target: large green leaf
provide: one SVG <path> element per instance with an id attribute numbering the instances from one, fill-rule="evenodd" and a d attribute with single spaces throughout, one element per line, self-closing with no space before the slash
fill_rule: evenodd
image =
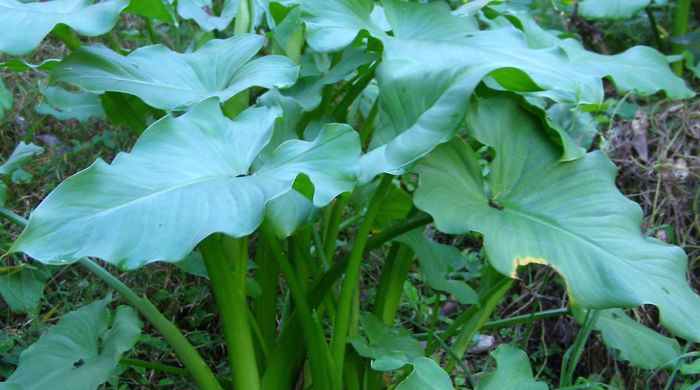
<path id="1" fill-rule="evenodd" d="M 350 336 L 349 340 L 359 355 L 373 359 L 370 366 L 377 371 L 390 371 L 399 369 L 407 365 L 412 365 L 412 372 L 394 388 L 398 390 L 436 390 L 453 389 L 452 383 L 448 374 L 433 360 L 424 356 L 424 351 L 419 342 L 410 335 L 408 331 L 402 328 L 390 328 L 373 315 L 365 312 L 359 316 L 366 338 L 358 335 Z"/>
<path id="2" fill-rule="evenodd" d="M 630 18 L 649 5 L 652 0 L 581 0 L 578 4 L 578 14 L 582 17 L 588 19 L 626 19 Z"/>
<path id="3" fill-rule="evenodd" d="M 75 119 L 79 121 L 87 121 L 90 117 L 105 118 L 105 113 L 98 96 L 87 92 L 72 92 L 56 86 L 48 86 L 43 92 L 44 98 L 42 102 L 35 106 L 35 112 L 42 114 L 51 115 L 60 120 Z"/>
<path id="4" fill-rule="evenodd" d="M 649 369 L 657 369 L 670 362 L 681 354 L 681 348 L 676 340 L 662 335 L 632 319 L 621 309 L 602 310 L 594 326 L 602 335 L 604 341 L 607 346 L 617 351 L 617 358 L 631 362 L 629 363 L 634 366 Z M 585 319 L 585 311 L 574 307 L 573 312 L 577 322 L 582 323 Z"/>
<path id="5" fill-rule="evenodd" d="M 177 4 L 177 11 L 180 16 L 185 19 L 192 19 L 203 29 L 207 31 L 218 30 L 225 30 L 230 24 L 237 12 L 238 4 L 238 0 L 224 0 L 220 10 L 217 15 L 214 11 L 215 7 L 212 0 L 179 0 Z"/>
<path id="6" fill-rule="evenodd" d="M 11 55 L 22 55 L 28 53 L 38 46 L 44 37 L 58 24 L 64 24 L 81 34 L 88 36 L 95 36 L 104 34 L 113 28 L 121 11 L 127 6 L 130 0 L 106 0 L 97 2 L 93 0 L 59 0 L 32 2 L 27 3 L 14 0 L 0 0 L 0 37 L 0 53 L 5 53 Z"/>
<path id="7" fill-rule="evenodd" d="M 107 297 L 64 315 L 59 322 L 33 344 L 21 353 L 18 367 L 5 383 L 0 384 L 0 389 L 14 389 L 13 385 L 24 390 L 57 389 L 55 390 L 95 389 L 109 379 L 111 373 L 117 366 L 122 354 L 135 344 L 141 332 L 142 325 L 133 309 L 126 306 L 118 306 L 113 322 L 107 305 L 111 298 Z"/>
<path id="8" fill-rule="evenodd" d="M 245 34 L 222 40 L 212 40 L 193 53 L 177 53 L 162 45 L 146 46 L 135 50 L 125 57 L 101 45 L 82 47 L 74 52 L 52 71 L 51 82 L 61 81 L 75 85 L 88 92 L 101 93 L 108 91 L 122 92 L 135 95 L 153 107 L 164 109 L 183 109 L 200 102 L 210 97 L 216 97 L 223 101 L 248 88 L 255 86 L 267 88 L 288 86 L 294 83 L 298 68 L 286 57 L 273 55 L 252 59 L 264 44 L 264 37 L 252 34 Z"/>
<path id="9" fill-rule="evenodd" d="M 45 267 L 40 265 L 32 265 L 22 264 L 19 268 L 8 272 L 0 272 L 0 294 L 12 311 L 23 313 L 33 314 L 37 312 L 43 293 L 44 285 L 50 274 L 49 270 Z"/>
<path id="10" fill-rule="evenodd" d="M 150 126 L 137 141 L 131 152 L 119 154 L 111 165 L 99 159 L 90 167 L 66 180 L 53 191 L 31 215 L 28 226 L 13 245 L 13 251 L 22 251 L 43 262 L 65 262 L 88 256 L 96 256 L 123 267 L 134 268 L 155 260 L 177 261 L 187 255 L 197 243 L 211 233 L 219 232 L 238 237 L 249 234 L 261 223 L 267 202 L 288 192 L 299 173 L 306 174 L 314 186 L 313 202 L 317 207 L 327 204 L 337 194 L 350 190 L 354 184 L 360 149 L 357 134 L 347 125 L 327 124 L 313 141 L 290 140 L 277 147 L 264 163 L 251 168 L 257 155 L 269 142 L 274 121 L 279 114 L 279 109 L 259 107 L 247 109 L 232 121 L 224 117 L 215 98 L 196 106 L 180 117 L 167 116 Z"/>
<path id="11" fill-rule="evenodd" d="M 700 298 L 691 289 L 686 280 L 687 259 L 682 249 L 641 235 L 642 214 L 638 205 L 624 197 L 614 186 L 615 168 L 605 154 L 596 151 L 574 161 L 564 162 L 559 160 L 560 148 L 551 142 L 540 128 L 542 123 L 523 112 L 512 98 L 502 97 L 482 99 L 470 115 L 468 123 L 474 137 L 480 142 L 494 148 L 496 156 L 490 164 L 486 181 L 482 177 L 482 171 L 475 155 L 468 145 L 457 139 L 445 144 L 422 160 L 416 168 L 420 175 L 420 185 L 413 199 L 416 205 L 433 216 L 437 227 L 443 232 L 458 234 L 476 231 L 484 233 L 484 247 L 493 266 L 504 275 L 515 275 L 517 267 L 530 263 L 546 264 L 554 268 L 564 279 L 571 300 L 579 306 L 591 308 L 629 307 L 650 303 L 659 306 L 662 324 L 677 335 L 694 340 L 700 340 L 700 328 L 690 324 L 700 323 Z"/>
<path id="12" fill-rule="evenodd" d="M 583 50 L 579 44 L 570 40 L 553 43 L 544 48 L 531 48 L 523 32 L 510 25 L 491 30 L 477 31 L 469 19 L 450 13 L 449 8 L 441 3 L 418 4 L 393 0 L 383 0 L 383 6 L 393 34 L 389 36 L 371 21 L 372 1 L 345 0 L 331 2 L 309 1 L 303 3 L 311 47 L 318 51 L 338 50 L 348 45 L 363 30 L 382 40 L 384 47 L 383 61 L 376 73 L 380 91 L 380 125 L 374 136 L 370 152 L 361 159 L 360 182 L 367 182 L 381 172 L 400 173 L 405 167 L 454 135 L 464 118 L 464 110 L 476 86 L 486 78 L 492 86 L 530 95 L 548 97 L 560 102 L 600 104 L 604 96 L 602 78 L 610 78 L 621 91 L 635 91 L 641 94 L 651 94 L 663 90 L 668 96 L 676 98 L 692 96 L 692 92 L 672 74 L 663 55 L 649 48 L 635 48 L 615 56 L 603 56 Z M 569 160 L 581 157 L 585 151 L 575 144 L 565 132 L 557 132 L 564 148 L 563 159 Z"/>
<path id="13" fill-rule="evenodd" d="M 547 383 L 535 381 L 528 357 L 522 350 L 506 344 L 502 344 L 490 354 L 495 360 L 498 368 L 493 372 L 481 378 L 475 390 L 544 390 L 548 389 Z"/>
<path id="14" fill-rule="evenodd" d="M 316 0 L 303 0 L 301 3 L 302 11 L 307 28 L 307 40 L 314 50 L 321 52 L 331 52 L 341 50 L 353 42 L 360 31 L 366 30 L 376 37 L 383 37 L 384 33 L 381 28 L 374 24 L 370 16 L 374 2 L 369 0 L 342 0 L 338 1 Z"/>

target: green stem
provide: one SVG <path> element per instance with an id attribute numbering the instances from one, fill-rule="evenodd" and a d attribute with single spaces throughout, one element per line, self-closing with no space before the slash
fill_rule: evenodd
<path id="1" fill-rule="evenodd" d="M 145 24 L 146 29 L 149 39 L 152 44 L 157 44 L 159 40 L 156 32 L 153 26 L 151 19 L 147 17 L 143 17 Z"/>
<path id="2" fill-rule="evenodd" d="M 424 212 L 413 217 L 406 219 L 400 223 L 395 224 L 383 230 L 383 231 L 369 239 L 366 246 L 365 251 L 370 251 L 379 247 L 385 243 L 400 235 L 432 222 L 432 217 Z"/>
<path id="3" fill-rule="evenodd" d="M 386 262 L 382 269 L 381 279 L 377 289 L 377 293 L 375 301 L 374 312 L 386 325 L 391 326 L 393 325 L 399 305 L 401 296 L 403 292 L 403 286 L 408 274 L 410 266 L 414 258 L 413 251 L 405 245 L 394 242 L 389 251 Z"/>
<path id="4" fill-rule="evenodd" d="M 198 386 L 203 389 L 221 389 L 221 386 L 201 356 L 174 324 L 170 321 L 147 299 L 139 297 L 136 293 L 99 265 L 87 258 L 82 258 L 78 262 L 123 296 L 127 301 L 143 315 L 164 338 L 173 349 L 191 375 Z"/>
<path id="5" fill-rule="evenodd" d="M 503 279 L 497 283 L 494 288 L 490 290 L 488 295 L 479 301 L 481 305 L 475 313 L 467 319 L 461 329 L 459 336 L 455 342 L 452 349 L 456 353 L 459 358 L 462 358 L 473 337 L 489 318 L 497 306 L 501 301 L 503 297 L 513 284 L 514 280 L 509 278 L 503 277 Z"/>
<path id="6" fill-rule="evenodd" d="M 333 378 L 332 362 L 319 319 L 311 309 L 299 280 L 288 258 L 284 254 L 280 245 L 275 238 L 274 232 L 268 224 L 263 223 L 261 230 L 263 238 L 272 256 L 278 263 L 285 277 L 292 297 L 300 315 L 300 320 L 303 334 L 308 346 L 311 373 L 314 386 L 320 389 L 340 389 L 340 386 L 334 387 L 337 379 Z"/>
<path id="7" fill-rule="evenodd" d="M 234 26 L 234 35 L 238 35 L 250 32 L 250 20 L 251 22 L 250 7 L 249 0 L 240 0 L 238 3 L 238 8 L 235 19 Z"/>
<path id="8" fill-rule="evenodd" d="M 573 384 L 573 377 L 575 369 L 579 361 L 587 340 L 600 314 L 600 310 L 594 310 L 592 309 L 587 312 L 584 323 L 578 334 L 573 346 L 565 353 L 561 370 L 559 387 L 569 386 Z"/>
<path id="9" fill-rule="evenodd" d="M 270 354 L 270 358 L 263 379 L 263 389 L 272 389 L 289 388 L 292 380 L 292 375 L 300 364 L 305 350 L 297 345 L 298 332 L 300 333 L 298 317 L 298 313 L 294 312 L 286 325 L 282 324 L 277 342 Z M 308 296 L 310 306 L 314 308 L 318 307 L 332 290 L 336 280 L 340 278 L 348 264 L 349 258 L 345 258 L 334 263 L 320 280 L 314 280 L 309 290 L 311 292 Z M 385 243 L 402 234 L 431 222 L 432 218 L 426 214 L 419 215 L 405 220 L 386 229 L 381 233 L 370 238 L 365 245 L 364 254 L 379 247 Z"/>
<path id="10" fill-rule="evenodd" d="M 148 361 L 139 359 L 123 358 L 119 360 L 119 364 L 155 370 L 157 371 L 171 373 L 184 376 L 188 374 L 188 370 L 177 367 Z"/>
<path id="11" fill-rule="evenodd" d="M 279 289 L 279 265 L 267 252 L 267 248 L 263 245 L 256 246 L 256 261 L 257 267 L 255 271 L 255 277 L 261 291 L 260 295 L 254 298 L 253 302 L 254 308 L 254 314 L 260 330 L 264 338 L 270 342 L 274 340 L 276 336 L 276 312 Z"/>
<path id="12" fill-rule="evenodd" d="M 683 35 L 687 32 L 691 0 L 676 0 L 675 4 L 674 19 L 672 35 L 674 37 L 678 37 Z M 682 75 L 683 69 L 683 60 L 673 62 L 672 66 L 673 70 L 678 76 Z M 685 48 L 683 44 L 677 43 L 673 45 L 673 54 L 680 54 Z"/>
<path id="13" fill-rule="evenodd" d="M 164 316 L 148 299 L 139 297 L 135 292 L 106 270 L 88 258 L 82 258 L 77 262 L 94 274 L 119 293 L 137 310 L 143 315 L 164 338 L 173 349 L 200 388 L 205 389 L 221 389 L 221 386 L 201 356 L 175 325 Z M 28 221 L 24 218 L 9 210 L 0 208 L 4 216 L 12 216 L 11 221 L 22 227 L 26 226 Z"/>
<path id="14" fill-rule="evenodd" d="M 361 141 L 362 149 L 366 150 L 368 146 L 368 142 L 370 137 L 373 124 L 376 117 L 378 113 L 378 99 L 376 99 L 372 106 L 370 111 L 367 117 L 364 121 L 359 131 Z"/>
<path id="15" fill-rule="evenodd" d="M 24 227 L 27 225 L 28 221 L 23 217 L 10 210 L 0 206 L 0 216 L 2 216 L 9 220 L 11 222 L 22 227 Z"/>
<path id="16" fill-rule="evenodd" d="M 329 220 L 326 229 L 326 233 L 324 239 L 324 254 L 326 259 L 330 261 L 333 259 L 333 254 L 336 247 L 336 243 L 340 229 L 340 221 L 342 217 L 345 206 L 348 201 L 348 196 L 340 196 L 335 200 Z"/>
<path id="17" fill-rule="evenodd" d="M 461 356 L 465 352 L 458 349 L 463 348 L 465 351 L 472 336 L 465 340 L 466 336 L 470 333 L 473 335 L 486 321 L 496 305 L 515 280 L 499 275 L 498 279 L 490 285 L 484 294 L 480 296 L 480 305 L 475 304 L 470 306 L 470 308 L 456 319 L 441 335 L 441 340 L 446 340 L 460 330 L 460 340 L 458 340 L 453 348 Z M 435 344 L 426 351 L 429 356 L 435 351 Z"/>
<path id="18" fill-rule="evenodd" d="M 665 46 L 663 41 L 661 37 L 660 30 L 654 14 L 652 8 L 648 6 L 644 9 L 649 20 L 651 25 L 655 43 L 658 50 L 665 53 Z"/>
<path id="19" fill-rule="evenodd" d="M 499 320 L 491 321 L 484 323 L 480 330 L 482 331 L 503 328 L 522 323 L 530 323 L 537 320 L 568 315 L 572 314 L 570 308 L 560 308 L 558 309 L 554 309 L 531 313 Z"/>
<path id="20" fill-rule="evenodd" d="M 666 384 L 663 390 L 670 390 L 675 380 L 676 375 L 677 375 L 680 368 L 680 366 L 681 360 L 677 360 L 673 367 L 672 373 L 671 374 L 668 379 L 667 378 Z M 692 342 L 687 342 L 684 347 L 683 352 L 683 354 L 686 354 L 692 346 Z"/>
<path id="21" fill-rule="evenodd" d="M 490 321 L 483 324 L 479 329 L 479 331 L 498 329 L 508 327 L 522 323 L 532 322 L 538 320 L 572 314 L 569 308 L 560 308 L 558 309 L 554 309 L 517 316 L 499 320 Z M 428 333 L 417 333 L 412 336 L 419 340 L 426 340 L 430 337 Z M 435 332 L 436 335 L 442 336 L 445 332 Z"/>
<path id="22" fill-rule="evenodd" d="M 346 339 L 349 330 L 351 318 L 353 298 L 357 288 L 359 278 L 361 262 L 368 239 L 370 231 L 376 216 L 379 212 L 386 193 L 392 181 L 392 176 L 385 174 L 382 178 L 380 184 L 371 200 L 363 221 L 358 230 L 355 242 L 349 256 L 344 279 L 342 284 L 340 300 L 332 333 L 331 340 L 331 351 L 336 371 L 338 378 L 342 378 L 345 355 Z"/>
<path id="23" fill-rule="evenodd" d="M 260 383 L 253 340 L 247 316 L 247 306 L 245 297 L 236 282 L 222 249 L 221 238 L 219 234 L 213 234 L 204 239 L 199 246 L 210 278 L 211 284 L 219 310 L 219 314 L 224 333 L 227 349 L 229 364 L 233 374 L 233 381 L 235 388 L 255 390 L 260 388 Z"/>
<path id="24" fill-rule="evenodd" d="M 364 74 L 352 86 L 349 91 L 333 111 L 332 115 L 338 122 L 345 122 L 348 109 L 357 96 L 362 92 L 374 77 L 375 70 L 378 64 L 376 61 L 375 63 L 371 64 Z"/>

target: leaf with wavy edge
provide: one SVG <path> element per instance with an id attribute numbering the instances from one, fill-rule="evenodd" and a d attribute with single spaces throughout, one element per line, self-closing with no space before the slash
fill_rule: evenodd
<path id="1" fill-rule="evenodd" d="M 371 22 L 372 1 L 345 0 L 328 2 L 309 1 L 304 7 L 310 46 L 318 51 L 338 51 L 350 44 L 361 31 L 366 31 L 382 41 L 384 45 L 383 61 L 377 71 L 380 93 L 380 126 L 375 133 L 370 152 L 363 156 L 360 167 L 360 183 L 366 183 L 382 171 L 397 174 L 438 145 L 450 139 L 457 131 L 464 117 L 464 110 L 476 86 L 487 77 L 501 88 L 527 94 L 548 97 L 561 102 L 600 104 L 604 96 L 602 78 L 610 77 L 621 91 L 634 90 L 641 94 L 651 94 L 663 89 L 668 96 L 676 98 L 692 96 L 692 92 L 671 73 L 664 57 L 653 49 L 637 47 L 615 56 L 603 56 L 583 50 L 579 44 L 571 40 L 560 40 L 544 48 L 531 48 L 524 33 L 510 25 L 495 30 L 475 31 L 472 25 L 440 3 L 420 4 L 391 0 L 381 2 L 394 35 L 389 36 Z M 558 131 L 564 149 L 562 159 L 571 160 L 581 157 L 585 151 L 569 139 L 565 132 Z"/>
<path id="2" fill-rule="evenodd" d="M 456 235 L 478 230 L 484 234 L 484 246 L 491 264 L 502 274 L 515 276 L 517 267 L 530 263 L 546 264 L 554 268 L 564 279 L 571 301 L 582 307 L 591 308 L 629 307 L 650 303 L 659 307 L 662 324 L 675 334 L 696 341 L 700 340 L 700 297 L 691 290 L 686 279 L 687 259 L 682 249 L 644 236 L 640 232 L 642 216 L 639 206 L 622 195 L 614 186 L 615 168 L 604 153 L 594 152 L 571 162 L 560 162 L 558 147 L 548 140 L 538 121 L 522 111 L 512 99 L 503 96 L 480 101 L 468 119 L 468 125 L 477 141 L 495 148 L 496 157 L 489 166 L 489 176 L 484 180 L 474 152 L 465 143 L 456 139 L 437 148 L 417 165 L 416 170 L 420 175 L 420 184 L 414 198 L 416 206 L 432 215 L 439 230 Z"/>
<path id="3" fill-rule="evenodd" d="M 578 5 L 578 14 L 585 19 L 605 19 L 612 20 L 627 19 L 632 17 L 650 4 L 652 0 L 581 0 Z"/>
<path id="4" fill-rule="evenodd" d="M 221 40 L 212 40 L 193 53 L 177 53 L 161 45 L 142 47 L 123 57 L 105 46 L 97 45 L 82 47 L 71 54 L 51 72 L 51 82 L 67 82 L 93 94 L 111 91 L 136 95 L 152 107 L 170 110 L 187 108 L 210 97 L 216 97 L 223 102 L 238 93 L 253 86 L 268 88 L 290 86 L 295 82 L 298 69 L 287 57 L 273 55 L 253 59 L 264 43 L 264 37 L 252 34 L 244 34 Z"/>
<path id="5" fill-rule="evenodd" d="M 237 13 L 238 5 L 238 0 L 225 0 L 218 15 L 214 14 L 212 0 L 179 0 L 177 4 L 177 11 L 180 16 L 185 19 L 192 19 L 203 29 L 207 31 L 218 30 L 223 30 L 227 28 Z"/>
<path id="6" fill-rule="evenodd" d="M 35 106 L 35 111 L 40 114 L 50 115 L 60 120 L 76 119 L 81 122 L 87 121 L 89 118 L 94 117 L 104 119 L 106 115 L 100 101 L 99 97 L 93 94 L 84 92 L 74 92 L 55 86 L 48 86 L 41 92 L 44 96 L 42 101 Z"/>
<path id="7" fill-rule="evenodd" d="M 629 361 L 632 366 L 650 369 L 657 369 L 668 363 L 681 354 L 681 349 L 679 344 L 675 339 L 664 336 L 645 326 L 631 318 L 621 309 L 607 309 L 601 311 L 593 328 L 601 333 L 606 346 L 617 351 L 616 355 L 619 359 Z M 583 323 L 586 317 L 585 311 L 576 307 L 572 307 L 573 314 L 577 322 Z"/>
<path id="8" fill-rule="evenodd" d="M 527 355 L 521 350 L 510 345 L 502 344 L 495 350 L 491 354 L 497 365 L 496 370 L 489 374 L 481 378 L 475 390 L 544 390 L 548 389 L 547 383 L 539 382 L 534 379 L 531 366 Z"/>
<path id="9" fill-rule="evenodd" d="M 215 99 L 210 99 L 196 106 L 180 117 L 167 116 L 153 124 L 142 134 L 130 153 L 120 153 L 110 165 L 99 159 L 92 166 L 62 182 L 32 213 L 27 227 L 13 245 L 12 251 L 21 251 L 42 262 L 70 262 L 86 256 L 95 256 L 125 268 L 135 268 L 156 260 L 178 261 L 188 254 L 199 241 L 216 231 L 237 237 L 248 235 L 259 225 L 264 215 L 266 203 L 288 192 L 299 173 L 305 173 L 314 185 L 313 204 L 318 207 L 328 204 L 337 194 L 350 190 L 354 184 L 360 149 L 358 136 L 348 125 L 327 124 L 313 141 L 290 140 L 277 147 L 262 165 L 251 171 L 251 166 L 259 153 L 270 140 L 273 123 L 280 114 L 279 110 L 260 107 L 247 109 L 232 121 L 224 117 Z"/>
<path id="10" fill-rule="evenodd" d="M 35 49 L 49 32 L 58 24 L 65 24 L 82 35 L 91 36 L 98 36 L 110 31 L 115 25 L 121 11 L 128 6 L 129 0 L 108 0 L 97 2 L 93 0 L 57 0 L 41 2 L 25 3 L 14 0 L 0 0 L 0 52 L 12 55 L 23 55 Z"/>

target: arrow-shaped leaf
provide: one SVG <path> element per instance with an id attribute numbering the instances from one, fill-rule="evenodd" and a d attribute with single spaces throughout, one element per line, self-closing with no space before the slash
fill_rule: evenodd
<path id="1" fill-rule="evenodd" d="M 104 34 L 113 28 L 121 11 L 128 5 L 129 0 L 107 0 L 98 2 L 93 0 L 60 0 L 29 2 L 23 2 L 15 0 L 0 0 L 0 52 L 12 55 L 22 55 L 31 51 L 39 45 L 44 37 L 58 24 L 64 24 L 81 34 L 88 36 L 96 36 Z"/>
<path id="2" fill-rule="evenodd" d="M 178 118 L 168 116 L 156 122 L 143 133 L 130 153 L 120 153 L 111 165 L 99 160 L 87 169 L 64 181 L 46 198 L 32 214 L 27 227 L 13 245 L 13 251 L 22 251 L 43 262 L 68 262 L 87 256 L 95 256 L 127 268 L 134 268 L 155 260 L 177 261 L 189 253 L 196 244 L 211 233 L 219 232 L 238 237 L 250 234 L 262 220 L 267 202 L 288 192 L 299 174 L 306 173 L 314 187 L 313 202 L 317 207 L 325 205 L 337 194 L 350 190 L 354 184 L 360 149 L 357 134 L 347 125 L 327 124 L 313 141 L 290 140 L 277 147 L 263 164 L 251 170 L 255 159 L 270 140 L 272 127 L 279 110 L 257 107 L 246 110 L 232 121 L 224 117 L 216 100 L 205 101 Z"/>
<path id="3" fill-rule="evenodd" d="M 491 264 L 503 274 L 514 275 L 518 267 L 529 263 L 548 264 L 564 278 L 572 303 L 589 308 L 631 307 L 651 303 L 659 306 L 662 324 L 677 335 L 694 340 L 700 340 L 700 297 L 691 290 L 686 279 L 687 259 L 682 249 L 641 235 L 642 214 L 638 205 L 624 197 L 614 186 L 615 168 L 604 153 L 593 152 L 576 161 L 560 162 L 558 147 L 547 138 L 538 121 L 527 114 L 511 99 L 503 96 L 480 101 L 467 122 L 478 142 L 494 147 L 496 156 L 489 166 L 489 174 L 485 180 L 475 154 L 467 144 L 457 139 L 441 146 L 420 162 L 416 169 L 420 175 L 420 184 L 414 199 L 416 205 L 433 216 L 437 227 L 443 232 L 457 234 L 476 231 L 484 233 L 484 246 Z"/>
<path id="4" fill-rule="evenodd" d="M 252 86 L 268 88 L 290 86 L 296 80 L 297 68 L 287 57 L 272 55 L 253 59 L 263 45 L 264 37 L 252 34 L 244 34 L 221 40 L 212 40 L 193 53 L 177 53 L 161 45 L 142 47 L 125 56 L 120 55 L 105 46 L 97 45 L 82 47 L 71 54 L 52 71 L 51 82 L 67 82 L 91 93 L 102 93 L 106 91 L 120 92 L 136 95 L 152 107 L 164 109 L 183 109 L 200 102 L 210 97 L 216 97 L 223 101 Z"/>

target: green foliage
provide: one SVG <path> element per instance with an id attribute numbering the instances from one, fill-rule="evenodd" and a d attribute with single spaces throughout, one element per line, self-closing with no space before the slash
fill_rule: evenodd
<path id="1" fill-rule="evenodd" d="M 25 252 L 45 262 L 71 262 L 85 256 L 97 256 L 125 268 L 137 268 L 155 260 L 178 261 L 191 251 L 198 242 L 214 232 L 223 232 L 237 238 L 250 234 L 262 222 L 266 202 L 288 192 L 299 174 L 305 173 L 314 185 L 313 203 L 322 207 L 338 194 L 350 189 L 355 176 L 353 162 L 359 153 L 358 138 L 348 126 L 336 124 L 327 125 L 313 142 L 297 140 L 282 144 L 261 162 L 256 158 L 270 140 L 273 123 L 280 111 L 261 107 L 248 109 L 233 120 L 225 118 L 214 100 L 206 100 L 178 118 L 164 117 L 145 131 L 130 153 L 119 155 L 111 165 L 99 160 L 89 168 L 67 180 L 53 192 L 31 216 L 28 227 L 15 242 L 12 250 Z M 79 197 L 74 194 L 105 186 L 113 188 Z M 90 240 L 82 239 L 89 231 L 96 236 Z M 54 213 L 54 207 L 61 207 L 62 213 Z M 162 208 L 158 204 L 168 204 L 172 207 Z M 144 233 L 152 239 L 144 242 Z"/>
<path id="2" fill-rule="evenodd" d="M 118 307 L 112 320 L 107 305 L 111 299 L 106 297 L 66 315 L 44 335 L 20 355 L 18 368 L 4 383 L 0 384 L 0 389 L 15 389 L 30 390 L 50 388 L 65 389 L 93 389 L 108 380 L 112 372 L 116 368 L 122 354 L 134 345 L 141 331 L 141 324 L 134 310 L 125 306 Z"/>
<path id="3" fill-rule="evenodd" d="M 68 26 L 74 30 L 86 36 L 95 36 L 103 34 L 111 30 L 115 25 L 120 12 L 127 6 L 129 0 L 111 0 L 98 2 L 79 0 L 56 0 L 48 2 L 34 2 L 26 3 L 15 0 L 1 0 L 0 5 L 0 26 L 2 26 L 1 34 L 13 38 L 0 40 L 0 52 L 12 55 L 22 55 L 34 50 L 48 33 L 58 25 Z"/>
<path id="4" fill-rule="evenodd" d="M 488 322 L 525 265 L 533 263 L 550 267 L 539 290 L 564 288 L 581 330 L 563 360 L 560 385 L 596 384 L 598 379 L 574 377 L 589 332 L 597 330 L 616 358 L 645 369 L 675 370 L 670 361 L 684 358 L 677 340 L 654 332 L 626 315 L 624 309 L 652 303 L 660 310 L 660 323 L 675 336 L 700 343 L 700 299 L 685 280 L 689 261 L 682 249 L 642 235 L 642 210 L 616 190 L 614 164 L 601 150 L 595 113 L 610 109 L 611 87 L 628 97 L 663 94 L 670 99 L 690 98 L 694 93 L 669 68 L 666 56 L 649 47 L 632 47 L 612 56 L 595 53 L 567 34 L 544 29 L 522 4 L 493 0 L 462 2 L 381 0 L 289 1 L 132 0 L 27 2 L 0 0 L 0 52 L 14 57 L 32 52 L 49 33 L 71 52 L 59 59 L 3 58 L 2 71 L 49 75 L 37 112 L 62 120 L 96 118 L 103 135 L 75 146 L 78 152 L 100 143 L 118 149 L 108 137 L 118 126 L 129 125 L 136 141 L 127 153 L 109 154 L 64 180 L 32 211 L 28 220 L 2 207 L 0 214 L 25 229 L 2 238 L 10 250 L 0 271 L 0 293 L 13 311 L 37 318 L 49 267 L 19 261 L 22 253 L 46 265 L 77 263 L 104 281 L 135 309 L 120 305 L 112 321 L 107 297 L 67 314 L 21 354 L 16 368 L 1 389 L 93 389 L 121 374 L 120 359 L 135 344 L 142 329 L 135 308 L 164 339 L 145 336 L 141 345 L 178 358 L 186 369 L 128 358 L 123 364 L 181 375 L 200 388 L 283 389 L 297 387 L 325 389 L 451 389 L 458 380 L 478 389 L 546 389 L 548 384 L 535 378 L 526 353 L 505 343 L 520 336 L 524 350 L 533 328 L 502 329 L 493 357 L 498 368 L 476 379 L 470 374 L 468 346 L 476 332 L 571 313 L 564 307 Z M 184 297 L 163 290 L 151 301 L 132 290 L 89 257 L 130 271 L 158 261 L 171 262 L 211 287 L 218 309 L 196 309 L 190 322 L 172 321 L 155 306 L 198 306 L 198 291 Z M 31 143 L 38 121 L 1 166 L 0 207 L 5 203 L 9 185 L 31 177 L 21 166 L 44 150 Z M 579 1 L 575 17 L 619 20 L 641 12 L 651 1 Z M 206 362 L 191 341 L 228 352 Z M 12 94 L 0 83 L 0 114 L 12 107 Z M 402 295 L 412 313 L 397 327 Z M 220 317 L 223 338 L 206 325 Z M 693 376 L 697 364 L 686 362 L 678 371 Z M 187 339 L 179 328 L 186 323 L 197 329 Z M 74 32 L 94 38 L 86 45 Z M 176 382 L 164 377 L 159 383 L 169 387 Z M 421 331 L 425 345 L 411 334 Z M 554 383 L 556 374 L 543 372 Z"/>
<path id="5" fill-rule="evenodd" d="M 490 262 L 502 274 L 515 276 L 517 267 L 531 263 L 550 265 L 563 277 L 572 302 L 583 307 L 630 307 L 652 302 L 661 310 L 661 321 L 674 333 L 693 340 L 700 339 L 697 329 L 688 328 L 686 324 L 700 322 L 700 313 L 687 309 L 700 306 L 700 299 L 685 282 L 686 257 L 681 249 L 643 236 L 640 232 L 642 216 L 638 206 L 623 196 L 614 186 L 614 167 L 602 152 L 592 152 L 577 160 L 564 162 L 560 161 L 560 151 L 538 127 L 538 122 L 520 109 L 514 100 L 500 96 L 484 99 L 475 105 L 468 118 L 471 135 L 480 142 L 494 148 L 496 156 L 489 165 L 489 174 L 484 182 L 480 166 L 470 146 L 457 139 L 441 146 L 420 162 L 416 169 L 420 176 L 420 183 L 414 199 L 417 207 L 433 215 L 438 229 L 451 234 L 461 234 L 476 230 L 484 234 L 484 243 Z"/>
<path id="6" fill-rule="evenodd" d="M 185 109 L 211 97 L 216 97 L 222 102 L 253 86 L 269 88 L 289 86 L 295 82 L 297 70 L 287 58 L 280 56 L 268 56 L 252 59 L 265 42 L 261 36 L 249 34 L 221 40 L 211 40 L 196 51 L 182 54 L 172 51 L 163 45 L 148 46 L 137 49 L 124 57 L 101 45 L 83 47 L 71 54 L 52 71 L 51 82 L 67 82 L 93 94 L 112 91 L 136 95 L 152 107 L 164 109 Z"/>
<path id="7" fill-rule="evenodd" d="M 36 112 L 42 114 L 51 115 L 60 120 L 75 119 L 79 121 L 87 121 L 90 117 L 95 117 L 104 119 L 105 114 L 98 96 L 89 93 L 71 92 L 59 87 L 49 86 L 44 91 L 44 100 L 35 107 Z"/>
<path id="8" fill-rule="evenodd" d="M 514 347 L 507 345 L 501 345 L 494 351 L 491 354 L 497 365 L 497 369 L 493 372 L 483 377 L 478 383 L 477 390 L 521 390 L 545 390 L 549 388 L 544 382 L 538 382 L 533 378 L 531 366 L 526 354 L 522 351 Z"/>
<path id="9" fill-rule="evenodd" d="M 616 350 L 621 360 L 629 361 L 632 365 L 649 369 L 654 369 L 662 367 L 672 361 L 681 354 L 681 348 L 676 340 L 662 335 L 648 328 L 631 318 L 622 309 L 609 309 L 601 312 L 593 328 L 601 332 L 606 345 Z M 585 318 L 585 313 L 579 309 L 574 308 L 574 316 L 581 324 Z"/>

